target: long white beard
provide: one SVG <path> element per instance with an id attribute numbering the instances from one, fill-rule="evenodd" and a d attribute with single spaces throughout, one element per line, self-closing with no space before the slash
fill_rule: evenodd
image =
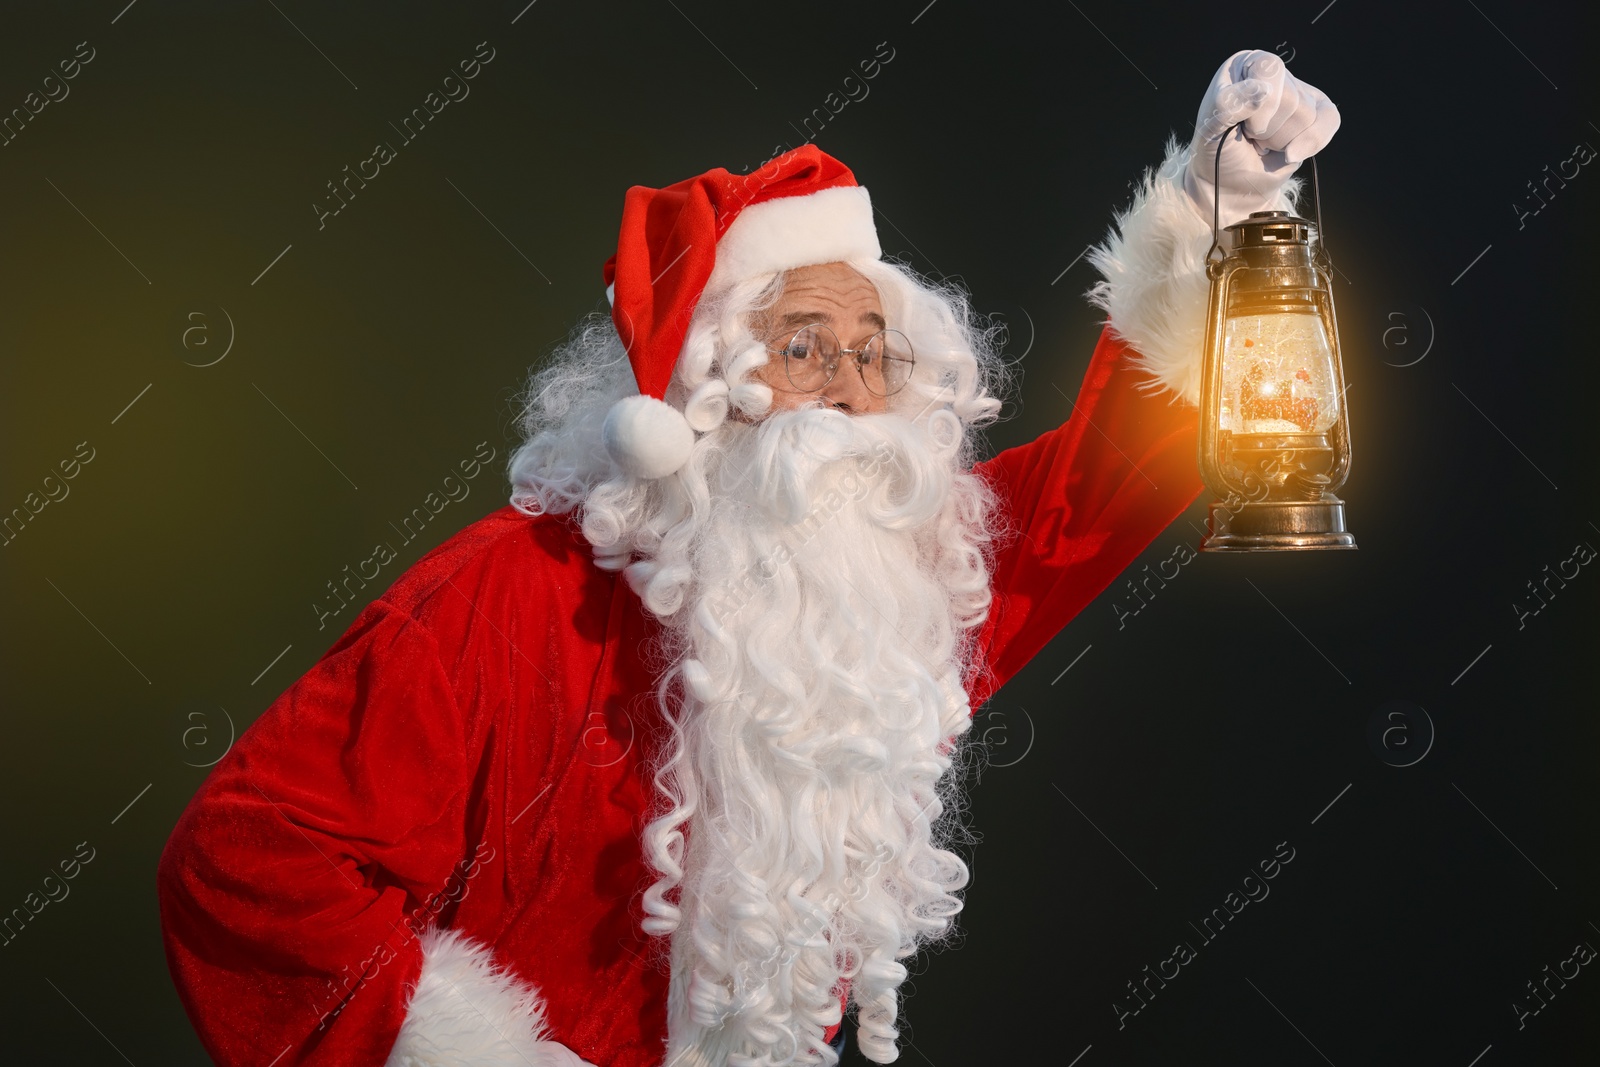
<path id="1" fill-rule="evenodd" d="M 726 441 L 698 461 L 701 490 L 687 489 L 687 509 L 698 518 L 673 525 L 628 576 L 659 607 L 683 599 L 667 621 L 678 659 L 665 689 L 673 732 L 657 777 L 669 806 L 645 831 L 646 854 L 661 876 L 645 896 L 646 929 L 672 934 L 667 1063 L 671 1067 L 767 1067 L 838 1062 L 822 1033 L 840 1018 L 838 982 L 848 977 L 858 1012 L 858 1043 L 869 1060 L 894 1061 L 899 987 L 908 975 L 900 960 L 951 931 L 968 868 L 948 849 L 956 784 L 946 774 L 971 717 L 961 680 L 971 635 L 989 606 L 984 555 L 987 491 L 961 464 L 962 427 L 947 411 L 918 424 L 901 417 L 804 409 L 773 414 L 757 426 L 726 424 Z"/>

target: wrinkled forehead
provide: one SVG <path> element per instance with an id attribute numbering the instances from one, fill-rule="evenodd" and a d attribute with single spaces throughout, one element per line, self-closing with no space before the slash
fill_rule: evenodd
<path id="1" fill-rule="evenodd" d="M 793 269 L 785 273 L 783 290 L 779 298 L 762 316 L 762 320 L 772 332 L 797 329 L 810 323 L 821 322 L 831 327 L 842 337 L 852 337 L 882 329 L 887 325 L 878 291 L 868 279 L 847 264 L 832 263 Z"/>

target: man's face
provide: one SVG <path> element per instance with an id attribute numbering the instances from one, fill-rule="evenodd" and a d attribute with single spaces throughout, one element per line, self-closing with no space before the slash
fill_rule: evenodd
<path id="1" fill-rule="evenodd" d="M 856 350 L 886 326 L 877 290 L 865 277 L 844 263 L 830 263 L 793 269 L 786 272 L 783 296 L 756 321 L 755 332 L 773 353 L 783 349 L 800 328 L 820 322 L 831 329 L 842 347 Z M 825 405 L 849 414 L 880 413 L 887 409 L 886 399 L 868 390 L 853 356 L 842 356 L 832 380 L 818 391 L 806 392 L 795 388 L 790 379 L 784 354 L 774 354 L 756 375 L 773 390 L 773 411 L 793 410 L 819 397 Z"/>

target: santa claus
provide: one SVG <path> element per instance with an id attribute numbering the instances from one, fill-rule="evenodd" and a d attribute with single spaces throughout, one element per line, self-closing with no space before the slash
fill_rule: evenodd
<path id="1" fill-rule="evenodd" d="M 1217 71 L 1189 145 L 1173 144 L 1093 260 L 1105 276 L 1090 296 L 1110 317 L 1066 425 L 979 463 L 975 435 L 998 417 L 1005 366 L 963 294 L 882 259 L 868 194 L 842 164 L 808 144 L 744 176 L 718 169 L 666 188 L 629 190 L 616 254 L 604 267 L 611 312 L 582 325 L 528 386 L 524 442 L 511 461 L 512 502 L 431 551 L 362 612 L 336 644 L 267 709 L 212 772 L 173 831 L 158 872 L 170 972 L 204 1044 L 220 1065 L 744 1066 L 837 1063 L 851 1004 L 859 1049 L 872 1062 L 894 1062 L 905 960 L 951 933 L 968 870 L 951 846 L 969 717 L 1198 496 L 1196 399 L 1213 205 L 1225 226 L 1256 210 L 1293 208 L 1298 164 L 1326 144 L 1339 124 L 1334 106 L 1269 52 L 1241 51 Z"/>

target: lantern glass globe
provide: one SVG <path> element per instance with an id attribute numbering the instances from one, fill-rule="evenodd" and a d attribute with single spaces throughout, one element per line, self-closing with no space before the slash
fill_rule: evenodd
<path id="1" fill-rule="evenodd" d="M 1279 433 L 1300 434 L 1328 432 L 1337 420 L 1339 411 L 1333 353 L 1321 316 L 1309 308 L 1304 310 L 1249 313 L 1229 316 L 1225 322 L 1219 428 L 1236 433 Z"/>

